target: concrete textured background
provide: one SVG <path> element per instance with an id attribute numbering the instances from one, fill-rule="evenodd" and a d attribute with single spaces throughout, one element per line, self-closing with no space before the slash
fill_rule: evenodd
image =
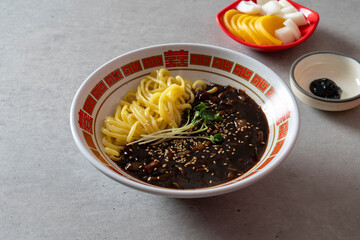
<path id="1" fill-rule="evenodd" d="M 360 60 L 359 1 L 298 0 L 299 3 L 317 11 L 320 15 L 320 24 L 312 37 L 300 46 L 278 53 L 261 53 L 245 48 L 225 35 L 215 21 L 216 13 L 232 2 L 223 0 L 213 1 L 158 0 L 148 1 L 130 0 L 114 1 L 78 0 L 31 1 L 1 0 L 0 5 L 0 153 L 0 239 L 189 239 L 203 240 L 240 239 L 360 239 L 360 156 L 360 107 L 344 112 L 327 112 L 316 110 L 298 101 L 301 115 L 301 130 L 297 144 L 287 160 L 271 174 L 256 184 L 232 193 L 211 198 L 182 200 L 161 197 L 133 190 L 119 184 L 97 171 L 78 150 L 72 138 L 69 125 L 70 105 L 77 89 L 90 73 L 105 62 L 128 51 L 160 43 L 189 42 L 212 44 L 235 50 L 253 57 L 271 68 L 288 84 L 290 64 L 301 55 L 314 51 L 327 50 L 340 52 Z"/>

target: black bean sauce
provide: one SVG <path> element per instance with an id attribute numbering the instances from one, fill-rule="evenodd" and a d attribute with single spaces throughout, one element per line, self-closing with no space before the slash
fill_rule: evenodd
<path id="1" fill-rule="evenodd" d="M 204 91 L 197 91 L 193 107 L 203 102 L 214 112 L 219 111 L 224 121 L 216 122 L 204 132 L 197 134 L 203 136 L 221 133 L 224 141 L 220 144 L 214 144 L 207 140 L 196 138 L 177 139 L 171 140 L 155 145 L 148 144 L 142 145 L 135 144 L 127 146 L 123 152 L 123 158 L 116 163 L 129 174 L 145 182 L 168 188 L 189 189 L 209 187 L 229 181 L 240 176 L 249 170 L 258 162 L 265 150 L 269 132 L 268 123 L 264 113 L 258 105 L 244 92 L 229 86 L 213 85 L 207 89 L 217 86 L 218 91 L 211 94 Z M 186 112 L 183 117 L 183 123 L 187 120 Z"/>
<path id="2" fill-rule="evenodd" d="M 342 89 L 341 88 L 337 86 L 335 82 L 329 79 L 325 78 L 320 78 L 322 79 L 317 79 L 311 82 L 310 87 L 309 87 L 312 93 L 317 96 L 324 98 L 335 99 L 340 99 L 342 93 Z"/>

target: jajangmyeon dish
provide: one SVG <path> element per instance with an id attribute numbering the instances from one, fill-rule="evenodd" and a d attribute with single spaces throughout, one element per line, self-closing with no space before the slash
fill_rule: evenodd
<path id="1" fill-rule="evenodd" d="M 113 116 L 106 117 L 102 130 L 105 152 L 127 173 L 145 182 L 164 187 L 186 189 L 209 187 L 229 181 L 242 175 L 254 166 L 260 159 L 266 147 L 269 132 L 267 120 L 260 106 L 255 103 L 244 91 L 228 86 L 213 84 L 207 84 L 201 80 L 193 81 L 184 79 L 179 76 L 173 77 L 167 69 L 161 69 L 155 71 L 141 80 L 136 90 L 129 91 L 119 103 Z"/>

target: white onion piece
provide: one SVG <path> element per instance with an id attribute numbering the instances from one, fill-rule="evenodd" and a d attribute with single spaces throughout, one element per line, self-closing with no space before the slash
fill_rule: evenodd
<path id="1" fill-rule="evenodd" d="M 262 15 L 273 15 L 279 12 L 281 8 L 281 7 L 277 1 L 274 1 L 272 0 L 261 6 L 262 9 L 261 12 Z"/>
<path id="2" fill-rule="evenodd" d="M 288 6 L 290 7 L 285 7 L 281 8 L 280 12 L 283 14 L 294 13 L 299 11 L 293 6 Z"/>
<path id="3" fill-rule="evenodd" d="M 249 14 L 256 14 L 260 13 L 261 9 L 261 6 L 251 1 L 242 1 L 238 4 L 237 9 L 238 10 L 241 12 Z"/>
<path id="4" fill-rule="evenodd" d="M 293 5 L 286 0 L 279 0 L 278 3 L 284 8 L 285 7 L 289 7 Z"/>
<path id="5" fill-rule="evenodd" d="M 285 14 L 282 16 L 286 19 L 292 19 L 298 27 L 299 26 L 306 25 L 307 23 L 306 19 L 302 13 L 300 12 L 294 12 L 296 13 L 291 13 Z"/>
<path id="6" fill-rule="evenodd" d="M 278 16 L 284 18 L 284 14 L 280 13 L 282 12 L 280 11 L 277 13 L 273 15 Z"/>
<path id="7" fill-rule="evenodd" d="M 272 0 L 257 0 L 257 4 L 262 6 L 263 5 Z"/>
<path id="8" fill-rule="evenodd" d="M 275 34 L 276 38 L 277 38 L 283 42 L 283 44 L 286 44 L 294 42 L 296 40 L 294 35 L 292 31 L 289 27 L 286 26 L 279 29 L 275 30 Z"/>
<path id="9" fill-rule="evenodd" d="M 301 37 L 301 33 L 298 27 L 292 19 L 289 19 L 285 20 L 283 24 L 291 30 L 296 40 L 297 40 Z"/>

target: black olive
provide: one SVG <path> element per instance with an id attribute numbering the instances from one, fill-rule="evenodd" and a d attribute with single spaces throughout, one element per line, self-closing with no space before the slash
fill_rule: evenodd
<path id="1" fill-rule="evenodd" d="M 332 99 L 340 99 L 342 92 L 341 88 L 337 86 L 335 82 L 329 79 L 325 78 L 320 78 L 322 79 L 318 79 L 311 82 L 310 87 L 311 92 L 315 95 L 320 97 Z"/>

